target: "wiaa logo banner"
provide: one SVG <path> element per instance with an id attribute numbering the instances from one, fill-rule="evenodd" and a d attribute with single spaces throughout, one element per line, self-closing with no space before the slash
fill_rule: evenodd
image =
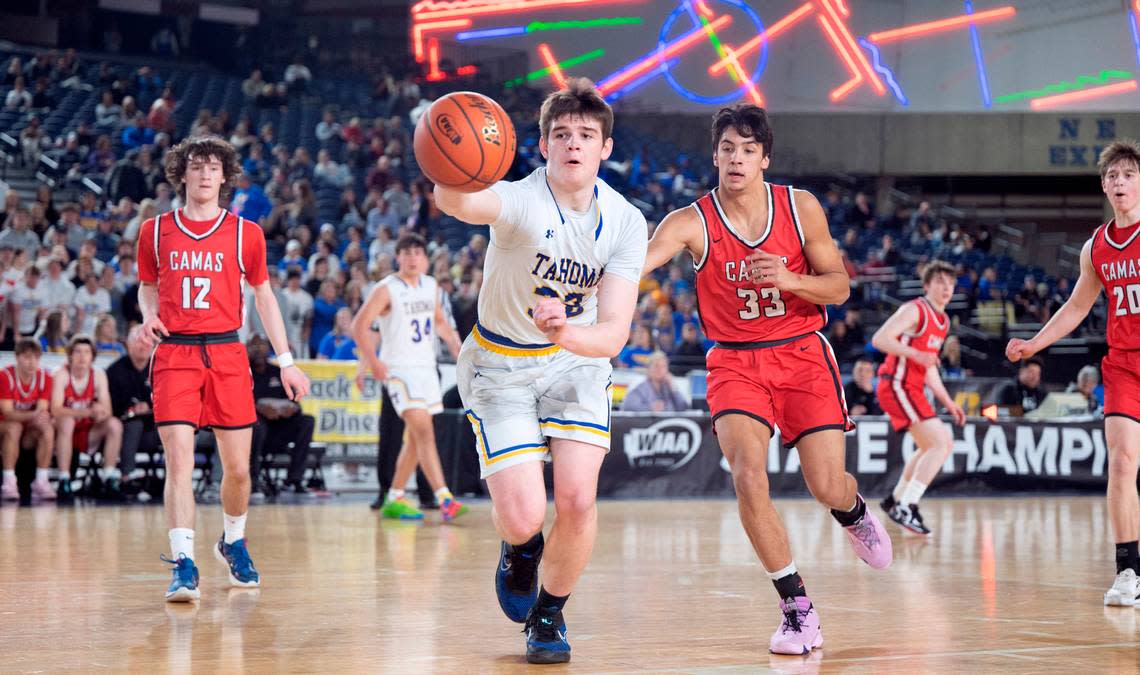
<path id="1" fill-rule="evenodd" d="M 659 421 L 645 428 L 630 429 L 624 436 L 623 450 L 631 468 L 665 473 L 675 471 L 686 465 L 695 457 L 701 446 L 702 432 L 698 423 L 692 420 L 680 418 L 673 418 Z"/>

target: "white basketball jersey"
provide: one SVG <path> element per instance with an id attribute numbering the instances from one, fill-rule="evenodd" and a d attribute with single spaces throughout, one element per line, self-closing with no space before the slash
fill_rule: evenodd
<path id="1" fill-rule="evenodd" d="M 437 282 L 432 276 L 420 275 L 417 286 L 410 285 L 397 274 L 391 274 L 379 283 L 387 286 L 390 297 L 390 311 L 378 318 L 381 339 L 379 359 L 391 367 L 436 366 L 435 337 L 435 314 L 439 293 Z"/>
<path id="2" fill-rule="evenodd" d="M 479 326 L 521 344 L 546 344 L 547 338 L 534 324 L 529 312 L 542 296 L 559 298 L 566 304 L 568 323 L 575 325 L 591 325 L 597 322 L 597 288 L 603 274 L 614 274 L 638 284 L 645 258 L 647 245 L 647 227 L 643 214 L 602 181 L 598 180 L 592 205 L 587 213 L 575 213 L 559 207 L 547 183 L 546 170 L 543 166 L 521 181 L 496 183 L 492 188 L 503 201 L 499 219 L 493 223 L 478 303 Z"/>

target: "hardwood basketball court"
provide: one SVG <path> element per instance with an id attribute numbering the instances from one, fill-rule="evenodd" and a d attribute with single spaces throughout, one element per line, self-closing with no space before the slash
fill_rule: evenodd
<path id="1" fill-rule="evenodd" d="M 780 618 L 773 590 L 750 548 L 731 501 L 608 501 L 600 503 L 600 532 L 593 558 L 566 610 L 573 661 L 553 672 L 613 673 L 1016 672 L 1137 672 L 1140 666 L 1139 610 L 1105 608 L 1101 596 L 1113 580 L 1111 536 L 1103 497 L 926 500 L 922 507 L 936 537 L 927 541 L 902 536 L 891 526 L 896 562 L 878 573 L 855 558 L 827 510 L 808 500 L 783 500 L 778 504 L 791 532 L 796 561 L 823 621 L 824 648 L 808 658 L 770 656 L 766 645 Z M 381 522 L 362 500 L 255 507 L 246 532 L 265 586 L 259 590 L 230 590 L 210 548 L 222 531 L 218 506 L 199 509 L 197 550 L 203 599 L 194 605 L 167 605 L 162 596 L 171 575 L 157 557 L 168 548 L 161 507 L 0 507 L 0 670 L 95 672 L 283 672 L 507 673 L 542 670 L 525 664 L 522 628 L 502 617 L 494 597 L 492 576 L 499 549 L 485 501 L 457 524 L 441 526 L 434 511 L 422 525 Z"/>

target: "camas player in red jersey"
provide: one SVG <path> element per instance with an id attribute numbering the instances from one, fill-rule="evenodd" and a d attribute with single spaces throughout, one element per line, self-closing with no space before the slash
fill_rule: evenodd
<path id="1" fill-rule="evenodd" d="M 822 645 L 819 620 L 793 562 L 786 530 L 770 498 L 766 472 L 768 444 L 777 425 L 788 447 L 797 446 L 806 486 L 843 526 L 856 553 L 876 569 L 888 566 L 892 558 L 891 542 L 884 528 L 858 494 L 855 478 L 845 471 L 845 432 L 853 427 L 847 413 L 838 365 L 821 329 L 827 320 L 824 305 L 842 303 L 849 297 L 849 281 L 818 201 L 808 192 L 765 182 L 773 138 L 765 110 L 750 104 L 719 110 L 712 124 L 713 160 L 719 171 L 719 187 L 690 205 L 666 216 L 650 241 L 645 272 L 652 271 L 686 249 L 694 259 L 699 314 L 705 334 L 716 342 L 707 355 L 709 406 L 721 448 L 731 467 L 743 526 L 778 592 L 783 621 L 769 643 L 771 652 L 800 654 Z"/>
<path id="2" fill-rule="evenodd" d="M 230 584 L 241 587 L 257 587 L 260 578 L 250 559 L 244 531 L 250 491 L 249 465 L 252 427 L 256 419 L 248 357 L 238 337 L 243 315 L 243 281 L 253 288 L 256 307 L 281 366 L 281 380 L 287 395 L 296 400 L 308 393 L 309 379 L 293 364 L 281 314 L 268 279 L 264 235 L 260 227 L 220 208 L 221 199 L 227 198 L 241 171 L 236 150 L 218 137 L 191 137 L 171 149 L 166 158 L 166 176 L 186 206 L 143 223 L 138 240 L 139 302 L 144 318 L 143 335 L 151 344 L 158 343 L 152 359 L 153 413 L 166 454 L 165 509 L 170 536 L 174 577 L 166 595 L 167 601 L 191 601 L 200 597 L 193 549 L 195 508 L 191 479 L 194 463 L 194 440 L 196 428 L 212 427 L 223 465 L 221 496 L 224 513 L 224 534 L 214 549 L 215 557 L 228 566 Z"/>
<path id="3" fill-rule="evenodd" d="M 942 382 L 939 370 L 939 354 L 950 329 L 950 318 L 944 311 L 954 292 L 956 280 L 955 267 L 943 261 L 934 261 L 925 266 L 922 275 L 925 294 L 902 305 L 879 329 L 872 338 L 872 345 L 888 355 L 878 374 L 877 396 L 881 407 L 888 416 L 895 431 L 909 430 L 919 450 L 907 461 L 893 493 L 881 503 L 891 520 L 908 530 L 923 535 L 931 534 L 920 514 L 918 502 L 952 451 L 953 439 L 951 431 L 936 415 L 925 393 L 927 385 L 960 426 L 965 423 L 965 413 L 950 396 Z"/>
<path id="4" fill-rule="evenodd" d="M 54 445 L 54 429 L 50 412 L 51 376 L 40 367 L 42 349 L 39 342 L 30 338 L 21 338 L 14 345 L 15 363 L 0 371 L 0 435 L 3 445 L 3 481 L 0 494 L 5 501 L 19 499 L 15 469 L 21 447 L 36 447 L 37 476 L 32 484 L 32 496 L 42 499 L 56 499 L 56 492 L 47 481 Z"/>
<path id="5" fill-rule="evenodd" d="M 1108 454 L 1107 502 L 1116 544 L 1116 579 L 1104 598 L 1105 605 L 1129 607 L 1140 603 L 1140 558 L 1137 541 L 1140 537 L 1140 497 L 1137 490 L 1137 473 L 1140 462 L 1140 145 L 1133 141 L 1117 141 L 1104 148 L 1097 162 L 1103 188 L 1115 217 L 1097 229 L 1081 250 L 1079 278 L 1069 298 L 1050 320 L 1031 340 L 1011 339 L 1006 348 L 1006 356 L 1014 362 L 1034 356 L 1077 328 L 1092 308 L 1103 288 L 1107 296 L 1108 323 L 1106 336 L 1109 350 L 1101 365 L 1104 385 L 1105 438 Z"/>

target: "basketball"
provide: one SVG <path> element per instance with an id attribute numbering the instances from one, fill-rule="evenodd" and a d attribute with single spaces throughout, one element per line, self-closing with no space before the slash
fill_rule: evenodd
<path id="1" fill-rule="evenodd" d="M 414 136 L 414 153 L 421 170 L 435 184 L 463 192 L 474 192 L 482 190 L 502 179 L 512 164 L 515 155 L 516 141 L 515 131 L 509 118 L 501 106 L 489 98 L 477 93 L 464 91 L 448 94 L 435 101 L 418 121 Z"/>

